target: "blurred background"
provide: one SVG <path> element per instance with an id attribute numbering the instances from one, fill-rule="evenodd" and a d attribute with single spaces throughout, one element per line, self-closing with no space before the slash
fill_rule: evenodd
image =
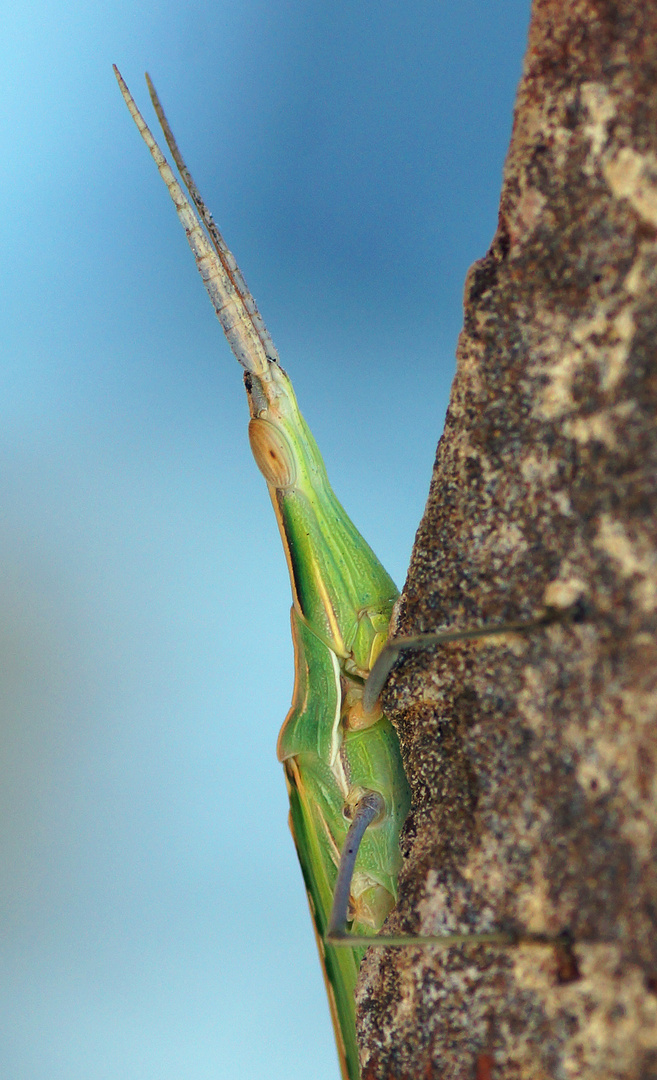
<path id="1" fill-rule="evenodd" d="M 286 0 L 29 3 L 4 10 L 0 65 L 3 192 L 0 393 L 1 686 L 0 1069 L 1 1080 L 297 1080 L 337 1080 L 338 1068 L 307 904 L 287 824 L 286 793 L 274 742 L 290 701 L 293 677 L 286 567 L 263 481 L 249 455 L 242 379 L 211 310 L 167 195 L 120 97 L 110 65 L 115 61 L 151 121 L 143 70 L 150 70 L 186 159 L 258 301 L 345 508 L 401 587 L 423 506 L 452 379 L 466 269 L 486 251 L 495 230 L 500 183 L 528 24 L 529 0 L 418 0 L 353 3 Z"/>

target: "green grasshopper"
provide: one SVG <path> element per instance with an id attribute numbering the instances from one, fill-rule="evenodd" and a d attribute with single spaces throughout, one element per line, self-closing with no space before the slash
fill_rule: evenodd
<path id="1" fill-rule="evenodd" d="M 277 754 L 284 767 L 290 802 L 290 823 L 308 895 L 325 980 L 344 1080 L 360 1080 L 355 1028 L 355 984 L 365 947 L 415 945 L 550 943 L 544 936 L 495 933 L 408 937 L 377 934 L 397 900 L 397 878 L 401 864 L 399 834 L 411 802 L 396 733 L 380 707 L 378 694 L 401 651 L 545 625 L 554 615 L 534 621 L 386 641 L 392 609 L 399 592 L 334 495 L 317 445 L 299 410 L 290 381 L 234 259 L 205 206 L 186 167 L 148 75 L 150 95 L 171 152 L 191 199 L 190 204 L 115 67 L 122 95 L 170 193 L 213 306 L 237 360 L 242 364 L 250 414 L 249 437 L 255 460 L 266 481 L 285 550 L 293 593 L 291 617 L 295 662 L 293 701 L 278 738 Z"/>

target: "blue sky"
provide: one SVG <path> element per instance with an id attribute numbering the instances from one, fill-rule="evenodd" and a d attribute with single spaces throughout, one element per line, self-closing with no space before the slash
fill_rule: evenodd
<path id="1" fill-rule="evenodd" d="M 22 3 L 5 14 L 0 54 L 3 214 L 0 518 L 1 698 L 0 1072 L 5 1080 L 298 1080 L 338 1080 L 335 1052 L 303 888 L 287 826 L 286 794 L 274 746 L 293 688 L 286 569 L 264 485 L 249 454 L 240 370 L 225 345 L 162 184 L 121 101 L 110 66 L 115 61 L 144 109 L 148 101 L 142 73 L 149 69 L 195 178 L 248 279 L 325 459 L 338 496 L 400 586 L 422 511 L 452 378 L 466 269 L 491 243 L 529 15 L 527 0 L 333 3 L 249 0 L 93 4 Z"/>

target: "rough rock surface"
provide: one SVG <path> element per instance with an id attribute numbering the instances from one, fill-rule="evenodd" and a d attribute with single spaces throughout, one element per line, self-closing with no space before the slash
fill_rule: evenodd
<path id="1" fill-rule="evenodd" d="M 488 254 L 472 268 L 465 287 L 465 319 L 445 433 L 439 445 L 429 501 L 419 530 L 395 631 L 403 634 L 525 618 L 580 600 L 583 617 L 528 632 L 435 648 L 405 657 L 390 677 L 384 702 L 399 730 L 415 804 L 405 832 L 400 904 L 388 928 L 423 933 L 497 928 L 570 935 L 572 946 L 546 947 L 371 950 L 363 966 L 358 997 L 363 1080 L 657 1079 L 657 5 L 654 0 L 536 0 L 504 180 L 498 229 Z"/>

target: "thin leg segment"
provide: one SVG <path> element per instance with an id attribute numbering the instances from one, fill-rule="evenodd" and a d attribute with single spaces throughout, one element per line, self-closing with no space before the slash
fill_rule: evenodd
<path id="1" fill-rule="evenodd" d="M 478 934 L 456 934 L 416 937 L 409 935 L 388 936 L 382 935 L 371 936 L 350 934 L 347 930 L 347 925 L 350 889 L 359 848 L 366 830 L 386 810 L 384 801 L 378 792 L 369 792 L 357 805 L 342 850 L 330 917 L 326 934 L 326 941 L 333 945 L 350 947 L 428 945 L 447 947 L 457 944 L 474 944 L 489 943 L 505 945 L 515 944 L 520 939 L 511 934 L 498 932 Z M 531 939 L 535 944 L 550 944 L 553 940 L 540 935 L 533 935 Z"/>
<path id="2" fill-rule="evenodd" d="M 350 890 L 356 860 L 363 837 L 368 826 L 386 810 L 384 800 L 378 792 L 369 792 L 357 805 L 347 834 L 341 854 L 338 875 L 333 896 L 333 901 L 326 936 L 327 941 L 334 943 L 343 938 L 348 938 L 347 925 Z"/>
<path id="3" fill-rule="evenodd" d="M 357 805 L 343 846 L 326 935 L 326 941 L 334 946 L 355 947 L 400 947 L 407 946 L 449 948 L 454 946 L 490 944 L 508 947 L 520 944 L 561 948 L 570 944 L 567 934 L 554 937 L 543 934 L 517 933 L 497 931 L 478 933 L 450 933 L 442 935 L 357 935 L 349 933 L 347 925 L 351 884 L 359 848 L 366 830 L 385 812 L 385 803 L 380 793 L 371 791 Z"/>
<path id="4" fill-rule="evenodd" d="M 387 642 L 376 659 L 367 679 L 363 695 L 363 710 L 367 713 L 372 712 L 393 666 L 403 653 L 411 651 L 418 651 L 431 646 L 466 640 L 472 640 L 514 632 L 523 633 L 543 627 L 555 622 L 578 619 L 579 613 L 579 605 L 563 610 L 549 610 L 542 616 L 534 620 L 504 622 L 498 625 L 479 627 L 470 627 L 458 630 L 399 637 Z"/>

